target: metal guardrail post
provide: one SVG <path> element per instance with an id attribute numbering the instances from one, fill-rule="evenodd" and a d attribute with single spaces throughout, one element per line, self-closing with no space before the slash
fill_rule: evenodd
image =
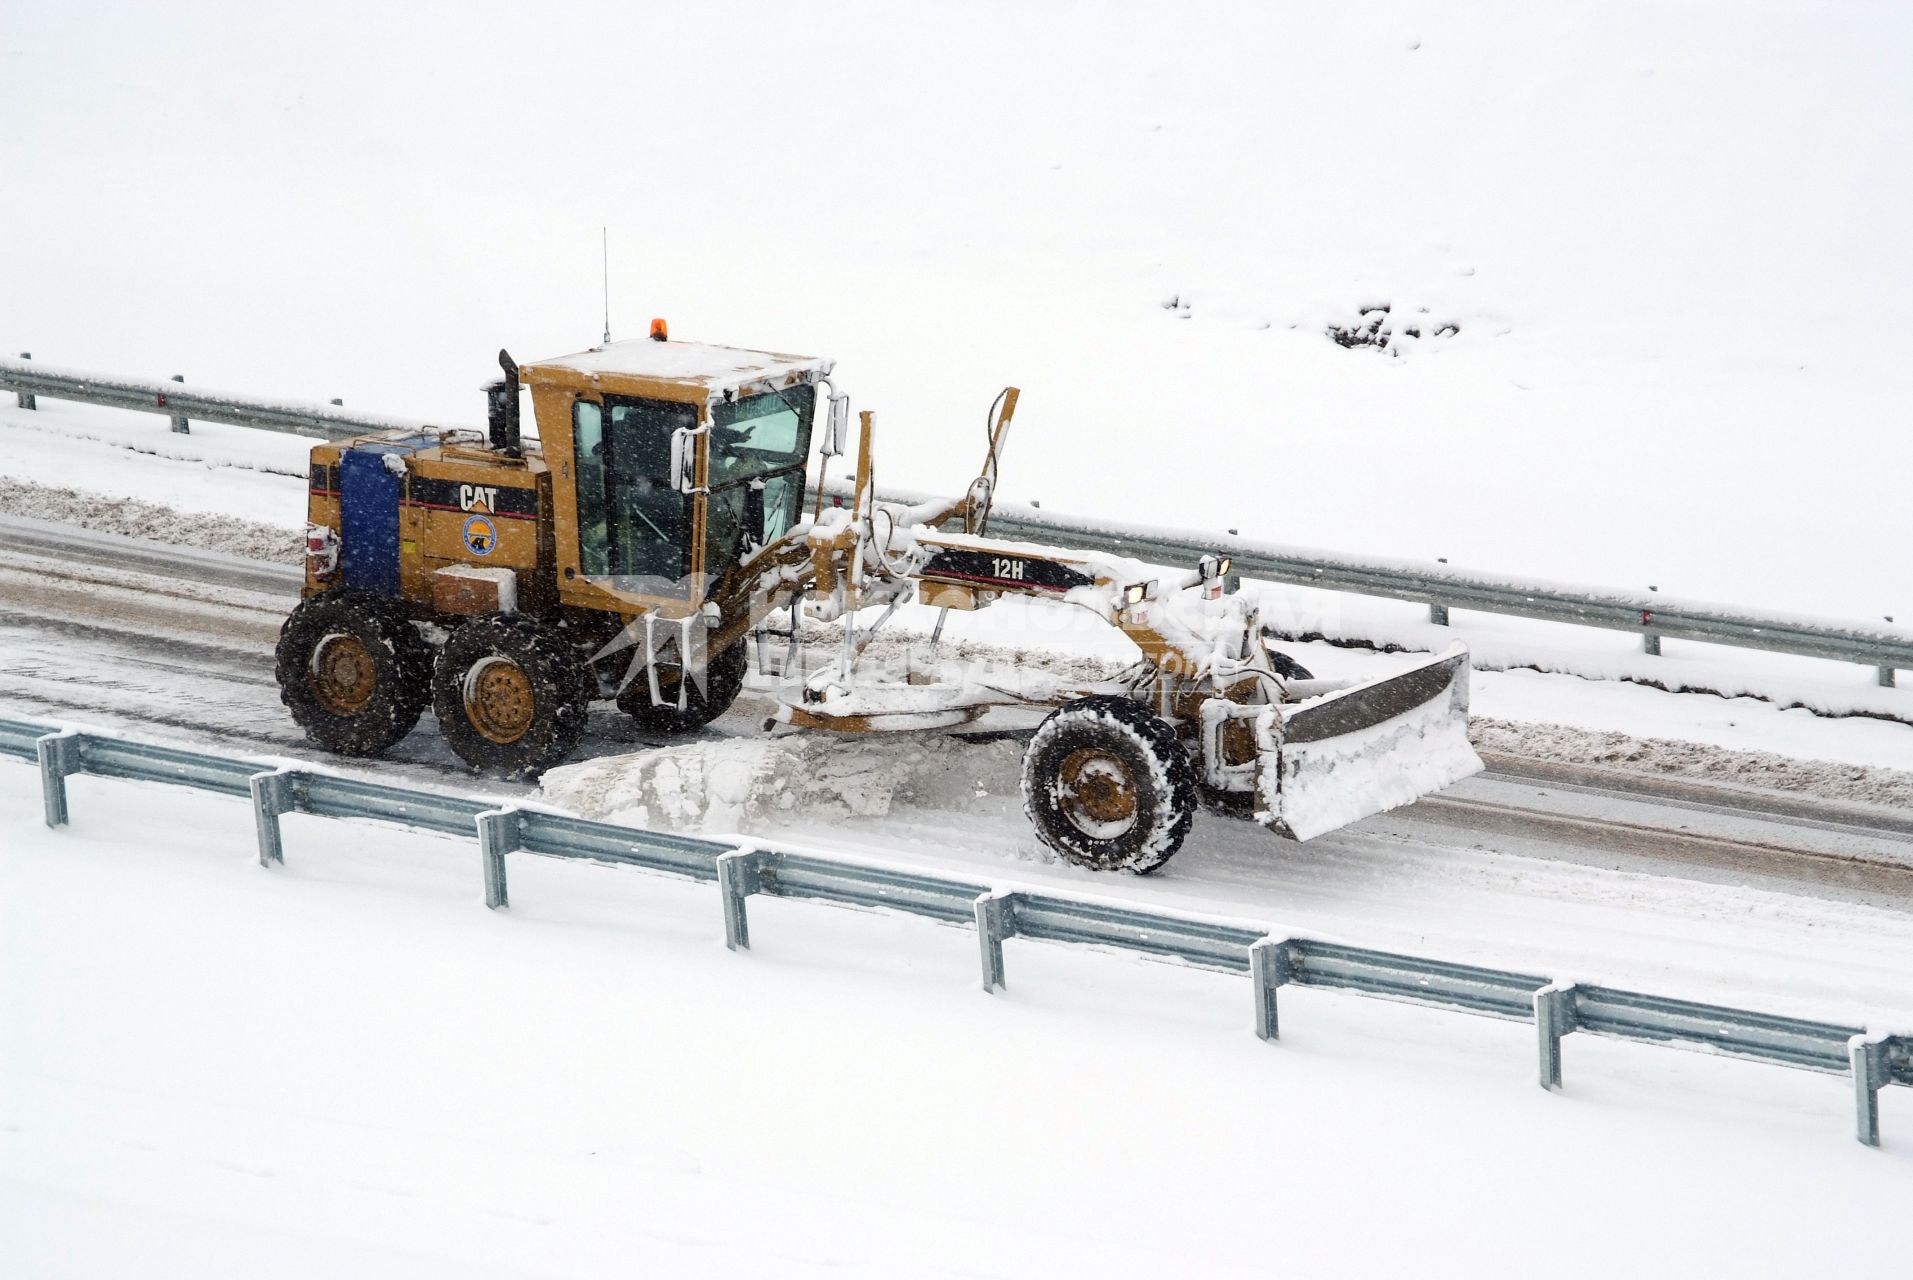
<path id="1" fill-rule="evenodd" d="M 253 775 L 248 781 L 253 807 L 260 866 L 267 868 L 284 862 L 282 840 L 279 818 L 283 813 L 296 811 L 298 807 L 295 784 L 300 772 L 287 767 Z"/>
<path id="2" fill-rule="evenodd" d="M 1878 686 L 1885 688 L 1896 688 L 1896 668 L 1884 665 L 1877 668 Z"/>
<path id="3" fill-rule="evenodd" d="M 987 994 L 1006 987 L 1003 940 L 1016 935 L 1014 908 L 1016 895 L 1012 892 L 997 891 L 979 896 L 974 903 L 974 916 L 978 933 L 982 988 Z"/>
<path id="4" fill-rule="evenodd" d="M 1534 1011 L 1539 1057 L 1539 1082 L 1544 1089 L 1554 1091 L 1562 1088 L 1561 1038 L 1578 1028 L 1575 985 L 1571 983 L 1556 983 L 1540 989 L 1534 993 Z"/>
<path id="5" fill-rule="evenodd" d="M 748 950 L 750 945 L 745 898 L 758 891 L 763 854 L 755 849 L 739 849 L 719 856 L 716 861 L 719 888 L 723 911 L 726 947 L 733 951 Z"/>
<path id="6" fill-rule="evenodd" d="M 508 853 L 522 848 L 519 808 L 509 806 L 477 814 L 475 821 L 483 866 L 486 906 L 495 910 L 509 907 L 505 858 Z"/>
<path id="7" fill-rule="evenodd" d="M 1431 625 L 1444 626 L 1449 626 L 1449 610 L 1445 604 L 1430 602 L 1428 606 L 1428 619 Z"/>
<path id="8" fill-rule="evenodd" d="M 1879 1090 L 1894 1080 L 1890 1060 L 1893 1049 L 1900 1046 L 1900 1038 L 1882 1034 L 1854 1036 L 1848 1045 L 1856 1115 L 1856 1137 L 1862 1144 L 1875 1147 L 1880 1146 Z"/>
<path id="9" fill-rule="evenodd" d="M 1269 936 L 1259 940 L 1249 946 L 1249 955 L 1252 993 L 1254 998 L 1256 1035 L 1265 1042 L 1279 1039 L 1277 989 L 1289 982 L 1293 974 L 1294 956 L 1290 941 Z"/>
<path id="10" fill-rule="evenodd" d="M 188 419 L 183 416 L 173 416 L 170 420 L 172 432 L 184 434 L 190 433 L 190 427 Z M 176 383 L 184 383 L 184 376 L 176 374 L 172 376 L 172 381 Z"/>
<path id="11" fill-rule="evenodd" d="M 1716 1052 L 1733 1057 L 1851 1077 L 1857 1140 L 1880 1145 L 1880 1089 L 1913 1086 L 1913 1035 L 1867 1033 L 1852 1025 L 1824 1023 L 1415 957 L 1293 937 L 1281 939 L 1236 924 L 1166 915 L 1047 893 L 985 890 L 981 885 L 756 846 L 656 835 L 469 798 L 409 790 L 293 767 L 261 771 L 249 762 L 27 722 L 0 721 L 9 753 L 19 759 L 30 741 L 42 774 L 47 823 L 56 828 L 69 820 L 65 778 L 76 773 L 184 786 L 225 795 L 251 793 L 262 866 L 283 861 L 278 816 L 294 811 L 335 818 L 373 818 L 454 837 L 476 831 L 485 865 L 488 906 L 508 906 L 503 855 L 524 848 L 560 857 L 625 863 L 719 882 L 729 949 L 750 949 L 745 899 L 753 893 L 894 908 L 952 923 L 975 919 L 985 991 L 1005 987 L 1002 943 L 1007 937 L 1113 946 L 1137 954 L 1175 957 L 1206 968 L 1251 975 L 1258 1037 L 1274 1041 L 1279 1033 L 1276 992 L 1283 985 L 1325 986 L 1489 1016 L 1535 1021 L 1540 1084 L 1552 1091 L 1562 1086 L 1561 1038 L 1572 1032 Z"/>
<path id="12" fill-rule="evenodd" d="M 37 399 L 33 393 L 24 391 L 16 392 L 17 405 L 21 410 L 37 410 Z M 23 352 L 19 354 L 21 360 L 31 360 L 31 352 Z"/>
<path id="13" fill-rule="evenodd" d="M 56 830 L 69 822 L 69 807 L 65 780 L 71 774 L 80 770 L 83 735 L 73 730 L 66 730 L 36 739 L 36 754 L 42 782 L 45 825 Z"/>

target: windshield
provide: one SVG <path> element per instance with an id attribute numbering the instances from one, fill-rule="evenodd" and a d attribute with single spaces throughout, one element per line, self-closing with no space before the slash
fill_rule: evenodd
<path id="1" fill-rule="evenodd" d="M 713 406 L 709 483 L 714 488 L 754 479 L 803 463 L 807 452 L 816 392 L 812 386 L 804 385 Z"/>
<path id="2" fill-rule="evenodd" d="M 672 438 L 677 431 L 696 428 L 698 411 L 691 405 L 607 395 L 601 403 L 581 398 L 573 403 L 573 430 L 580 569 L 589 578 L 615 589 L 654 595 L 687 595 L 694 508 L 689 496 L 679 492 L 671 472 Z M 781 536 L 798 520 L 802 508 L 805 463 L 816 396 L 814 387 L 803 385 L 711 407 L 703 567 L 707 580 L 720 578 L 744 556 Z"/>
<path id="3" fill-rule="evenodd" d="M 745 556 L 779 538 L 797 522 L 802 508 L 805 466 L 816 395 L 814 386 L 805 385 L 759 395 L 735 403 L 713 405 L 706 518 L 706 566 L 717 577 Z"/>

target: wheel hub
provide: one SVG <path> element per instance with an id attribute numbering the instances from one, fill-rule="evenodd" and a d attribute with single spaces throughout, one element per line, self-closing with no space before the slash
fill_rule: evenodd
<path id="1" fill-rule="evenodd" d="M 1136 824 L 1139 811 L 1136 783 L 1126 763 L 1102 750 L 1086 747 L 1071 752 L 1063 761 L 1058 775 L 1057 799 L 1060 810 L 1079 831 L 1093 839 L 1108 840 L 1124 834 Z"/>
<path id="2" fill-rule="evenodd" d="M 519 741 L 529 729 L 536 713 L 536 699 L 530 678 L 524 670 L 508 659 L 493 656 L 474 664 L 464 680 L 463 701 L 469 722 L 485 738 L 502 746 Z"/>
<path id="3" fill-rule="evenodd" d="M 315 697 L 326 711 L 336 716 L 348 717 L 360 713 L 372 699 L 377 683 L 376 667 L 370 654 L 361 640 L 349 634 L 335 633 L 323 638 L 314 651 L 309 668 L 309 683 Z"/>

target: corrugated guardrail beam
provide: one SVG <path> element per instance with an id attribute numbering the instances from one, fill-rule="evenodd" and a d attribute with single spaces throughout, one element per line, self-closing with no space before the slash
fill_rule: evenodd
<path id="1" fill-rule="evenodd" d="M 1243 538 L 1057 514 L 1023 504 L 997 503 L 987 526 L 992 536 L 1125 556 L 1151 564 L 1193 567 L 1203 555 L 1224 554 L 1233 558 L 1235 572 L 1250 579 L 1513 616 L 1856 663 L 1877 668 L 1887 686 L 1894 668 L 1913 669 L 1913 626 L 1760 613 L 1728 605 L 1595 587 L 1496 576 L 1419 562 L 1359 558 Z M 879 498 L 913 506 L 935 498 L 919 491 L 879 490 Z M 848 495 L 841 483 L 825 486 L 834 497 Z"/>
<path id="2" fill-rule="evenodd" d="M 1550 984 L 1545 977 L 1380 952 L 1308 940 L 1289 940 L 1286 944 L 1290 951 L 1287 984 L 1357 990 L 1415 1003 L 1436 1005 L 1501 1018 L 1526 1021 L 1532 1017 L 1534 993 Z"/>
<path id="3" fill-rule="evenodd" d="M 626 865 L 704 880 L 716 880 L 716 858 L 734 847 L 722 842 L 628 828 L 534 810 L 510 810 L 518 851 L 562 857 L 578 857 L 610 864 Z"/>
<path id="4" fill-rule="evenodd" d="M 1176 916 L 1154 915 L 1123 907 L 1081 902 L 1070 898 L 1037 893 L 1019 892 L 1009 896 L 1006 923 L 1013 936 L 1049 941 L 1113 946 L 1145 954 L 1165 956 L 1208 967 L 1241 972 L 1249 969 L 1248 948 L 1266 935 L 1264 931 Z"/>
<path id="5" fill-rule="evenodd" d="M 299 768 L 263 768 L 250 762 L 26 722 L 0 720 L 0 755 L 39 762 L 47 825 L 68 822 L 67 777 L 87 773 L 253 797 L 259 859 L 266 867 L 284 861 L 279 816 L 293 811 L 334 818 L 369 818 L 440 833 L 476 835 L 489 907 L 508 906 L 505 859 L 512 851 L 638 867 L 718 883 L 728 947 L 749 948 L 747 898 L 756 895 L 812 899 L 901 911 L 945 923 L 975 923 L 984 989 L 1004 985 L 1003 943 L 1011 938 L 1090 944 L 1250 975 L 1258 1036 L 1277 1037 L 1277 991 L 1285 985 L 1325 987 L 1462 1012 L 1534 1022 L 1541 1084 L 1553 1090 L 1561 1086 L 1561 1039 L 1577 1031 L 1646 1043 L 1688 1047 L 1781 1066 L 1850 1076 L 1858 1139 L 1879 1145 L 1879 1090 L 1891 1084 L 1913 1087 L 1913 1038 L 1602 987 L 1554 983 L 1543 977 L 1266 933 L 1237 923 L 1152 912 L 1044 892 L 1000 891 L 984 884 L 846 859 L 652 832 L 449 794 L 396 787 Z"/>
<path id="6" fill-rule="evenodd" d="M 268 400 L 166 380 L 128 378 L 44 365 L 22 359 L 4 358 L 0 360 L 0 389 L 16 391 L 24 400 L 41 396 L 164 415 L 171 419 L 193 420 L 333 439 L 395 429 L 437 430 L 421 421 L 385 415 L 347 412 L 341 407 L 300 400 Z"/>
<path id="7" fill-rule="evenodd" d="M 25 761 L 35 761 L 37 757 L 36 743 L 53 731 L 49 726 L 34 722 L 0 720 L 0 754 Z"/>
<path id="8" fill-rule="evenodd" d="M 998 503 L 990 520 L 990 533 L 1009 538 L 1080 548 L 1165 565 L 1192 565 L 1202 555 L 1219 552 L 1233 556 L 1237 572 L 1261 580 L 1427 604 L 1438 622 L 1455 608 L 1637 633 L 1653 648 L 1662 636 L 1874 666 L 1881 685 L 1894 685 L 1896 669 L 1913 669 L 1913 628 L 1892 624 L 1816 619 L 1602 588 L 1494 576 L 1420 562 L 1366 559 L 1236 537 L 1053 514 L 1032 506 Z M 270 401 L 157 380 L 130 379 L 41 365 L 22 359 L 0 359 L 0 389 L 14 389 L 25 400 L 35 395 L 327 438 L 390 430 L 425 431 L 439 429 L 420 420 L 356 413 L 310 402 Z M 915 505 L 936 495 L 880 489 L 879 498 Z M 843 497 L 849 489 L 839 481 L 825 490 Z"/>

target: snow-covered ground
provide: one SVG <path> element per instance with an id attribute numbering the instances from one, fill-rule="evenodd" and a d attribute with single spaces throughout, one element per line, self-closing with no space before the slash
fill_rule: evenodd
<path id="1" fill-rule="evenodd" d="M 288 550 L 297 550 L 305 518 L 305 483 L 312 440 L 279 433 L 197 422 L 186 435 L 171 432 L 166 418 L 41 398 L 37 410 L 18 409 L 12 396 L 0 397 L 0 427 L 7 445 L 1 467 L 9 483 L 4 501 L 10 513 L 99 525 L 96 502 L 129 499 L 154 502 L 189 516 L 230 516 L 282 529 Z M 110 524 L 107 530 L 161 541 L 202 542 L 192 528 L 162 527 L 141 531 Z M 21 494 L 22 486 L 76 491 L 79 497 L 48 505 L 51 496 Z M 223 545 L 220 549 L 241 553 L 257 551 L 248 545 Z"/>
<path id="2" fill-rule="evenodd" d="M 1180 1275 L 1501 1274 L 1540 1256 L 1556 1274 L 1788 1274 L 1892 1264 L 1898 1207 L 1913 1187 L 1913 1107 L 1900 1089 L 1884 1095 L 1885 1149 L 1854 1144 L 1844 1080 L 1572 1037 L 1564 1095 L 1535 1088 L 1531 1028 L 1315 992 L 1288 992 L 1279 1046 L 1253 1039 L 1244 980 L 1087 951 L 1011 942 L 1007 994 L 978 992 L 972 934 L 890 916 L 755 899 L 751 954 L 726 953 L 710 887 L 525 857 L 512 860 L 512 910 L 485 912 L 471 842 L 290 817 L 284 870 L 257 867 L 246 804 L 168 789 L 75 778 L 71 829 L 39 830 L 34 771 L 0 763 L 0 804 L 11 832 L 0 876 L 0 1225 L 13 1275 L 566 1276 L 632 1271 L 680 1275 Z M 1788 962 L 1799 999 L 1887 990 L 1904 932 L 1863 963 L 1857 909 L 1822 905 L 1795 923 L 1829 929 L 1829 947 Z M 1727 895 L 1683 938 L 1642 936 L 1636 960 L 1677 982 L 1783 931 L 1779 920 Z M 1624 896 L 1581 917 L 1627 928 Z M 1603 1225 L 1562 1246 L 1562 1213 Z"/>
<path id="3" fill-rule="evenodd" d="M 0 1024 L 22 1031 L 0 1054 L 0 1222 L 28 1274 L 276 1274 L 578 1274 L 616 1255 L 684 1274 L 939 1271 L 928 1241 L 977 1236 L 992 1247 L 984 1274 L 1258 1272 L 1275 1230 L 1303 1272 L 1404 1264 L 1431 1234 L 1447 1242 L 1435 1273 L 1492 1274 L 1563 1194 L 1628 1224 L 1628 1244 L 1569 1260 L 1567 1272 L 1646 1266 L 1652 1248 L 1681 1263 L 1798 1264 L 1830 1225 L 1861 1259 L 1874 1257 L 1878 1187 L 1826 1211 L 1815 1201 L 1871 1179 L 1903 1193 L 1896 1132 L 1913 1112 L 1896 1091 L 1887 1098 L 1888 1150 L 1870 1165 L 1851 1157 L 1844 1082 L 1570 1040 L 1568 1098 L 1538 1098 L 1526 1030 L 1292 993 L 1278 1057 L 1248 1057 L 1241 981 L 1012 943 L 1010 1003 L 1030 1002 L 1011 1030 L 971 987 L 974 950 L 967 934 L 795 904 L 754 903 L 755 957 L 798 968 L 754 995 L 718 943 L 712 894 L 640 876 L 513 858 L 514 921 L 535 923 L 513 946 L 478 905 L 472 844 L 290 817 L 288 877 L 258 871 L 244 804 L 80 777 L 72 831 L 40 832 L 33 770 L 0 763 Z M 1167 874 L 1144 882 L 1100 878 L 1045 857 L 1018 812 L 1016 744 L 920 741 L 848 747 L 805 736 L 793 804 L 767 816 L 720 812 L 777 834 L 914 866 L 1253 920 L 1307 934 L 1892 1028 L 1913 1025 L 1904 979 L 1913 949 L 1903 905 L 1819 893 L 1754 872 L 1585 854 L 1459 832 L 1444 842 L 1407 814 L 1298 847 L 1207 813 Z M 291 732 L 265 672 L 227 671 L 187 648 L 90 671 L 103 692 L 166 719 L 165 705 L 225 732 Z M 1170 1181 L 1141 1217 L 1055 1188 L 1149 1183 Z M 1516 1235 L 1462 1233 L 1476 1189 L 1518 1209 Z M 271 641 L 273 614 L 205 617 L 232 649 Z M 5 634 L 9 686 L 45 664 L 22 627 Z M 1671 1226 L 1643 1229 L 1688 1182 L 1714 1190 Z M 1647 847 L 1723 829 L 1720 818 L 1685 812 Z M 1310 1067 L 1272 1083 L 1259 1072 L 1299 1044 Z M 386 773 L 415 768 L 419 745 L 446 754 L 427 723 Z M 1017 1157 L 977 1133 L 978 1119 L 1015 1126 Z M 763 740 L 718 738 L 710 759 L 731 765 Z M 1459 1160 L 1472 1170 L 1467 1193 L 1430 1189 Z M 90 640 L 54 637 L 59 660 L 85 663 Z M 1162 1078 L 1201 1079 L 1200 1102 L 1155 1087 Z M 1385 1214 L 1402 1232 L 1372 1241 L 1359 1214 Z M 754 1206 L 743 1229 L 723 1225 L 739 1199 Z M 1291 1219 L 1266 1217 L 1268 1178 Z M 1537 1159 L 1537 1134 L 1575 1153 Z M 1644 1150 L 1667 1168 L 1631 1172 Z"/>
<path id="4" fill-rule="evenodd" d="M 1645 0 L 1295 5 L 816 5 L 266 6 L 191 0 L 162 8 L 29 1 L 0 15 L 0 352 L 471 424 L 501 344 L 526 359 L 585 348 L 602 330 L 599 227 L 609 228 L 611 328 L 626 337 L 665 314 L 676 336 L 837 357 L 840 383 L 880 416 L 880 483 L 955 492 L 981 461 L 984 407 L 1006 382 L 1025 388 L 1002 491 L 1056 510 L 1833 616 L 1913 618 L 1913 505 L 1905 502 L 1909 316 L 1913 10 L 1879 2 Z M 978 995 L 967 933 L 792 903 L 754 905 L 754 954 L 723 953 L 709 889 L 519 858 L 508 916 L 483 912 L 469 844 L 291 818 L 284 873 L 254 867 L 243 804 L 80 778 L 72 831 L 41 832 L 32 770 L 0 763 L 0 1238 L 19 1275 L 1200 1274 L 1795 1273 L 1894 1263 L 1913 1106 L 1889 1090 L 1883 1153 L 1852 1144 L 1843 1081 L 1572 1038 L 1565 1097 L 1534 1089 L 1530 1029 L 1305 992 L 1288 999 L 1280 1048 L 1253 1040 L 1242 982 L 1109 956 L 1013 944 L 1008 996 Z M 1905 911 L 1733 882 L 1556 863 L 1526 848 L 1421 846 L 1384 824 L 1298 859 L 1210 823 L 1167 876 L 1124 892 L 1377 944 L 1832 1017 L 1913 1018 Z M 1788 701 L 1913 716 L 1913 691 L 1877 691 L 1866 669 L 1676 644 L 1648 659 L 1631 638 L 1460 613 L 1482 715 L 1907 770 L 1913 726 L 1782 709 Z M 294 531 L 303 520 L 303 441 L 47 402 L 31 414 L 0 402 L 0 506 L 90 504 L 97 524 L 186 541 L 256 536 L 206 516 Z M 1050 884 L 1087 875 L 1032 858 L 1002 778 L 987 785 L 877 818 L 793 811 L 780 835 Z M 1300 630 L 1418 642 L 1430 630 L 1417 607 L 1288 591 L 1269 598 Z M 1112 637 L 1007 607 L 955 623 L 958 636 L 1095 652 Z M 186 707 L 197 686 L 132 653 L 114 696 Z M 228 653 L 207 669 L 282 729 L 267 681 Z M 1387 302 L 1391 348 L 1337 346 L 1325 333 Z M 1295 653 L 1324 674 L 1354 674 L 1388 658 L 1312 643 Z M 1779 698 L 1679 695 L 1564 670 Z"/>
<path id="5" fill-rule="evenodd" d="M 1906 290 L 1913 15 L 1900 4 L 1767 0 L 1751 7 L 1657 0 L 1301 6 L 987 4 L 937 12 L 867 4 L 548 5 L 534 24 L 502 4 L 433 15 L 365 3 L 269 9 L 201 0 L 160 10 L 82 4 L 15 4 L 0 21 L 1 348 L 53 361 L 472 422 L 501 344 L 524 358 L 583 349 L 602 331 L 599 226 L 610 228 L 612 330 L 629 337 L 663 314 L 677 336 L 833 356 L 860 406 L 879 410 L 887 482 L 946 491 L 980 462 L 985 407 L 1005 382 L 1026 389 L 1003 491 L 1063 511 L 1232 527 L 1273 539 L 1842 615 L 1913 617 L 1900 415 L 1913 386 Z M 1323 329 L 1384 300 L 1427 331 L 1398 357 L 1331 344 Z"/>

